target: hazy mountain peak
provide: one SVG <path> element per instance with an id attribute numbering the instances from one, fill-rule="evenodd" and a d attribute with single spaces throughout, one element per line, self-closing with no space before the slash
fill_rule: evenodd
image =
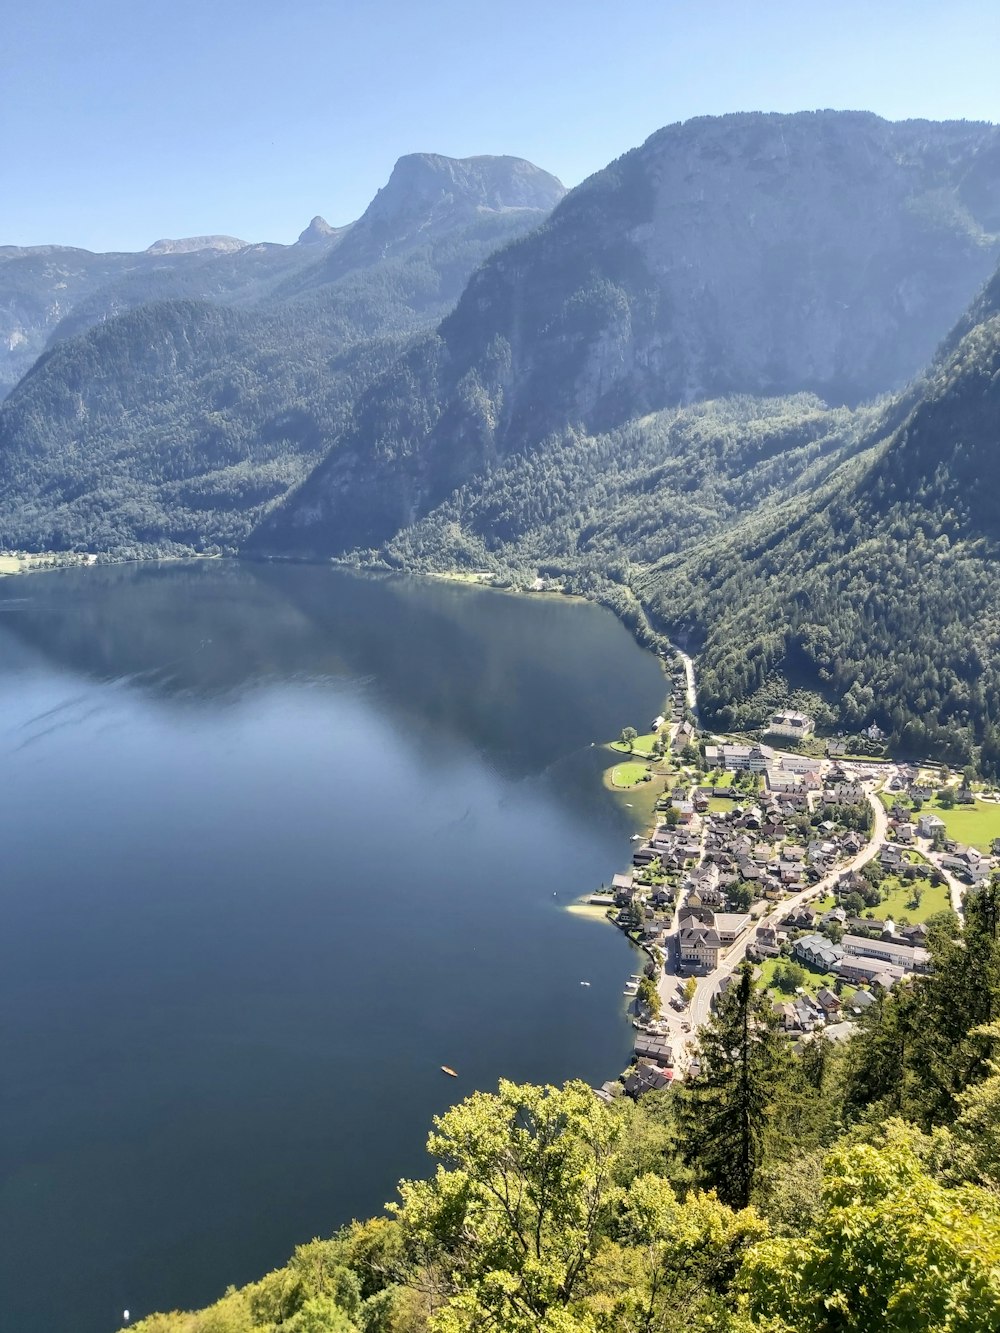
<path id="1" fill-rule="evenodd" d="M 331 226 L 322 216 L 316 215 L 298 237 L 298 244 L 314 244 L 327 242 L 341 233 L 345 229 Z"/>
<path id="2" fill-rule="evenodd" d="M 399 158 L 386 185 L 378 193 L 364 215 L 366 222 L 388 222 L 423 211 L 431 215 L 455 210 L 529 208 L 548 211 L 556 205 L 566 192 L 559 180 L 526 160 L 509 156 L 481 156 L 459 159 L 431 153 L 413 153 Z"/>
<path id="3" fill-rule="evenodd" d="M 221 253 L 232 253 L 245 248 L 248 244 L 246 241 L 226 235 L 209 235 L 175 239 L 163 238 L 148 247 L 146 253 L 152 255 L 164 255 L 190 253 L 209 251 Z"/>

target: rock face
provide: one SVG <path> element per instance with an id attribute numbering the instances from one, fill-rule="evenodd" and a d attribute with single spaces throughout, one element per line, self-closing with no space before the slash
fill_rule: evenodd
<path id="1" fill-rule="evenodd" d="M 221 253 L 233 253 L 246 247 L 248 243 L 239 239 L 222 235 L 210 235 L 176 239 L 160 239 L 147 248 L 145 253 L 156 256 L 210 252 Z"/>
<path id="2" fill-rule="evenodd" d="M 469 216 L 475 209 L 500 210 L 514 208 L 538 209 L 549 212 L 567 192 L 557 179 L 526 160 L 508 156 L 479 156 L 463 159 L 455 159 L 435 154 L 419 153 L 403 156 L 398 160 L 387 184 L 377 194 L 362 219 L 370 224 L 398 225 L 401 219 L 429 222 L 450 217 L 458 210 Z"/>
<path id="3" fill-rule="evenodd" d="M 346 229 L 332 227 L 321 215 L 316 215 L 305 229 L 298 236 L 297 243 L 301 245 L 308 245 L 325 244 L 333 240 Z"/>
<path id="4" fill-rule="evenodd" d="M 504 240 L 533 221 L 542 221 L 567 192 L 557 178 L 521 158 L 501 156 L 484 156 L 456 159 L 434 154 L 412 154 L 399 158 L 386 185 L 380 189 L 366 210 L 321 267 L 302 277 L 298 290 L 335 281 L 351 270 L 403 255 L 418 244 L 423 246 L 463 230 L 477 227 Z M 292 295 L 297 288 L 291 283 L 285 292 Z"/>
<path id="5" fill-rule="evenodd" d="M 898 387 L 920 370 L 994 267 L 1000 252 L 1000 129 L 983 123 L 886 122 L 868 113 L 820 112 L 791 115 L 751 114 L 699 119 L 667 128 L 566 195 L 544 227 L 493 255 L 472 277 L 453 315 L 358 406 L 357 427 L 290 504 L 283 540 L 322 552 L 381 542 L 483 466 L 570 423 L 601 430 L 663 407 L 731 393 L 784 394 L 807 390 L 832 403 L 850 404 Z M 372 204 L 376 223 L 394 218 L 389 187 Z M 423 158 L 401 169 L 442 182 Z"/>

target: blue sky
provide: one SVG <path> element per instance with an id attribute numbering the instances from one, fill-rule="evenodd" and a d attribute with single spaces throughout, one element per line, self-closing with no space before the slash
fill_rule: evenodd
<path id="1" fill-rule="evenodd" d="M 358 216 L 403 152 L 509 153 L 527 157 L 572 185 L 673 120 L 738 110 L 870 109 L 886 116 L 1000 120 L 1000 4 L 993 0 L 762 0 L 508 0 L 492 5 L 452 0 L 287 0 L 281 5 L 251 0 L 22 0 L 18 11 L 7 5 L 0 42 L 0 244 L 68 243 L 94 249 L 141 249 L 160 237 L 222 232 L 253 240 L 291 241 L 315 212 L 338 224 Z"/>

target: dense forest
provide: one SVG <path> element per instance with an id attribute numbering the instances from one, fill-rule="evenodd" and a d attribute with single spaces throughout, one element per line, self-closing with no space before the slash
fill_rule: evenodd
<path id="1" fill-rule="evenodd" d="M 556 179 L 517 159 L 474 159 L 474 170 L 450 159 L 403 159 L 366 213 L 350 230 L 309 245 L 249 248 L 232 254 L 171 256 L 150 268 L 153 256 L 79 300 L 54 332 L 52 344 L 0 408 L 0 539 L 7 548 L 78 549 L 125 556 L 236 551 L 272 507 L 309 474 L 350 420 L 352 405 L 399 356 L 410 336 L 431 326 L 455 304 L 470 273 L 492 250 L 533 226 L 563 191 Z M 456 192 L 456 172 L 468 194 Z"/>
<path id="2" fill-rule="evenodd" d="M 674 1333 L 681 1330 L 761 1333 L 983 1333 L 1000 1322 L 1000 884 L 969 895 L 964 929 L 949 911 L 930 922 L 934 973 L 910 978 L 871 1006 L 848 1041 L 833 1044 L 819 1032 L 792 1047 L 745 964 L 700 1036 L 700 1068 L 683 1083 L 633 1102 L 623 1095 L 605 1105 L 582 1083 L 545 1088 L 501 1082 L 497 1093 L 477 1092 L 436 1120 L 427 1147 L 436 1169 L 428 1179 L 404 1181 L 386 1216 L 352 1224 L 329 1239 L 302 1244 L 287 1265 L 197 1313 L 151 1315 L 132 1326 L 139 1333 L 445 1333 Z"/>
<path id="3" fill-rule="evenodd" d="M 997 462 L 1000 439 L 1000 274 L 953 337 L 900 425 L 875 430 L 870 449 L 840 467 L 816 493 L 761 512 L 685 558 L 664 561 L 642 574 L 635 589 L 658 621 L 701 649 L 700 689 L 707 716 L 724 726 L 759 722 L 776 678 L 821 688 L 844 725 L 853 728 L 873 719 L 891 733 L 895 748 L 914 754 L 933 752 L 953 762 L 967 762 L 978 744 L 984 768 L 995 773 L 1000 762 L 1000 609 L 993 572 L 1000 538 Z"/>

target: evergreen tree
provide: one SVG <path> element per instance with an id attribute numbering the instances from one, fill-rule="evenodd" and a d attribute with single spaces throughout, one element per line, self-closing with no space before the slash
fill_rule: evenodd
<path id="1" fill-rule="evenodd" d="M 716 1189 L 723 1201 L 746 1208 L 765 1159 L 768 1130 L 775 1118 L 779 1093 L 789 1078 L 789 1057 L 767 996 L 755 989 L 750 965 L 745 963 L 699 1038 L 700 1069 L 696 1077 L 687 1081 L 681 1091 L 683 1147 L 686 1159 L 697 1168 L 704 1183 Z"/>

